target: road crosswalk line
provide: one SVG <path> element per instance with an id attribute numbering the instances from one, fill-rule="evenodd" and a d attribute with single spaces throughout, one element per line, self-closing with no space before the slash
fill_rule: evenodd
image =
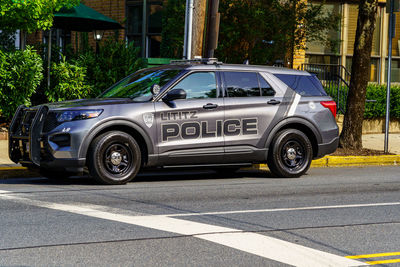
<path id="1" fill-rule="evenodd" d="M 150 228 L 161 231 L 170 232 L 193 237 L 212 242 L 249 253 L 287 264 L 300 267 L 317 266 L 323 267 L 328 266 L 336 267 L 343 266 L 361 266 L 369 264 L 352 259 L 321 251 L 257 233 L 247 232 L 241 230 L 191 221 L 169 217 L 168 215 L 153 215 L 135 216 L 112 212 L 104 211 L 108 208 L 104 206 L 86 205 L 81 203 L 67 204 L 61 204 L 31 199 L 26 197 L 22 197 L 0 189 L 0 199 L 7 200 L 23 204 L 29 205 L 61 211 L 97 218 Z"/>

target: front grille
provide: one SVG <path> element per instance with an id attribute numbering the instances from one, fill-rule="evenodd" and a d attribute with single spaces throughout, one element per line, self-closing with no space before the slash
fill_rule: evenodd
<path id="1" fill-rule="evenodd" d="M 52 130 L 58 126 L 59 124 L 56 117 L 56 113 L 52 112 L 49 112 L 47 115 L 46 120 L 43 127 L 43 132 L 46 133 Z"/>

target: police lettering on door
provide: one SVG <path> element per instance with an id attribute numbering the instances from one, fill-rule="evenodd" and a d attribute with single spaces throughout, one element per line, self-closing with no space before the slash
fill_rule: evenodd
<path id="1" fill-rule="evenodd" d="M 258 123 L 257 118 L 230 119 L 226 120 L 217 120 L 212 123 L 215 125 L 210 125 L 209 121 L 196 121 L 192 119 L 198 119 L 196 111 L 186 111 L 184 112 L 167 112 L 161 114 L 161 120 L 166 122 L 161 124 L 161 129 L 162 141 L 165 142 L 174 139 L 187 139 L 208 138 L 226 136 L 251 135 L 258 135 Z M 187 120 L 182 123 L 172 122 L 177 120 Z"/>

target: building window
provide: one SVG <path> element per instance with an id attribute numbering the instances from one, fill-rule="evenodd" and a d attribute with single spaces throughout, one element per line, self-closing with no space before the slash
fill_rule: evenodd
<path id="1" fill-rule="evenodd" d="M 336 30 L 331 30 L 326 33 L 327 37 L 331 41 L 332 45 L 328 45 L 328 44 L 315 41 L 305 43 L 307 48 L 306 53 L 332 54 L 335 54 L 340 53 L 340 28 L 339 26 L 339 30 L 335 31 Z M 340 15 L 340 11 L 341 5 L 338 3 L 324 3 L 322 7 L 323 11 L 326 13 L 331 13 L 335 15 Z M 317 0 L 315 3 L 318 4 Z"/>
<path id="2" fill-rule="evenodd" d="M 399 58 L 394 59 L 393 57 L 391 64 L 391 82 L 398 83 L 400 83 L 400 58 Z M 385 72 L 387 75 L 388 70 L 388 58 L 386 58 L 385 62 Z M 387 82 L 387 76 L 386 74 L 385 77 L 385 82 Z"/>
<path id="3" fill-rule="evenodd" d="M 65 53 L 66 50 L 68 45 L 71 45 L 71 31 L 67 30 L 59 29 L 53 29 L 55 28 L 51 29 L 51 35 L 52 45 L 59 47 L 60 51 L 61 52 Z M 49 31 L 44 31 L 43 38 L 43 43 L 48 44 L 49 40 Z"/>
<path id="4" fill-rule="evenodd" d="M 369 81 L 372 82 L 379 82 L 379 75 L 380 71 L 379 70 L 380 62 L 379 58 L 371 58 L 370 64 L 370 68 L 371 72 L 370 71 Z M 352 57 L 346 57 L 346 69 L 350 72 L 351 72 L 352 62 Z"/>
<path id="5" fill-rule="evenodd" d="M 358 4 L 350 4 L 349 7 L 348 33 L 348 37 L 347 54 L 353 54 L 354 48 L 354 44 L 356 32 L 358 16 Z M 376 18 L 376 23 L 374 32 L 373 37 L 372 49 L 371 56 L 380 55 L 380 40 L 381 22 L 381 18 L 383 10 L 383 7 L 379 6 L 378 9 L 378 14 Z M 399 25 L 400 27 L 400 24 L 396 24 L 396 26 Z"/>
<path id="6" fill-rule="evenodd" d="M 338 56 L 328 55 L 321 55 L 315 54 L 317 55 L 311 54 L 306 54 L 306 58 L 305 62 L 311 64 L 332 64 L 336 65 L 339 64 L 339 58 Z"/>
<path id="7" fill-rule="evenodd" d="M 135 46 L 141 47 L 144 57 L 160 57 L 161 34 L 162 26 L 162 17 L 163 3 L 166 1 L 159 0 L 155 1 L 149 0 L 146 1 L 146 13 L 143 18 L 143 0 L 127 0 L 127 37 L 129 42 L 134 42 Z M 146 25 L 145 34 L 142 31 L 144 23 Z M 145 46 L 142 48 L 143 38 L 145 38 Z"/>

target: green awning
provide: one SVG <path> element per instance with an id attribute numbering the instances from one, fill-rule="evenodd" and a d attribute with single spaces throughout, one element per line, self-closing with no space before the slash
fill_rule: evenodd
<path id="1" fill-rule="evenodd" d="M 57 28 L 69 30 L 85 32 L 89 32 L 95 30 L 123 29 L 123 28 L 119 23 L 112 19 L 83 4 L 81 3 L 77 6 L 71 9 L 63 8 L 59 11 L 54 14 L 53 28 Z"/>

